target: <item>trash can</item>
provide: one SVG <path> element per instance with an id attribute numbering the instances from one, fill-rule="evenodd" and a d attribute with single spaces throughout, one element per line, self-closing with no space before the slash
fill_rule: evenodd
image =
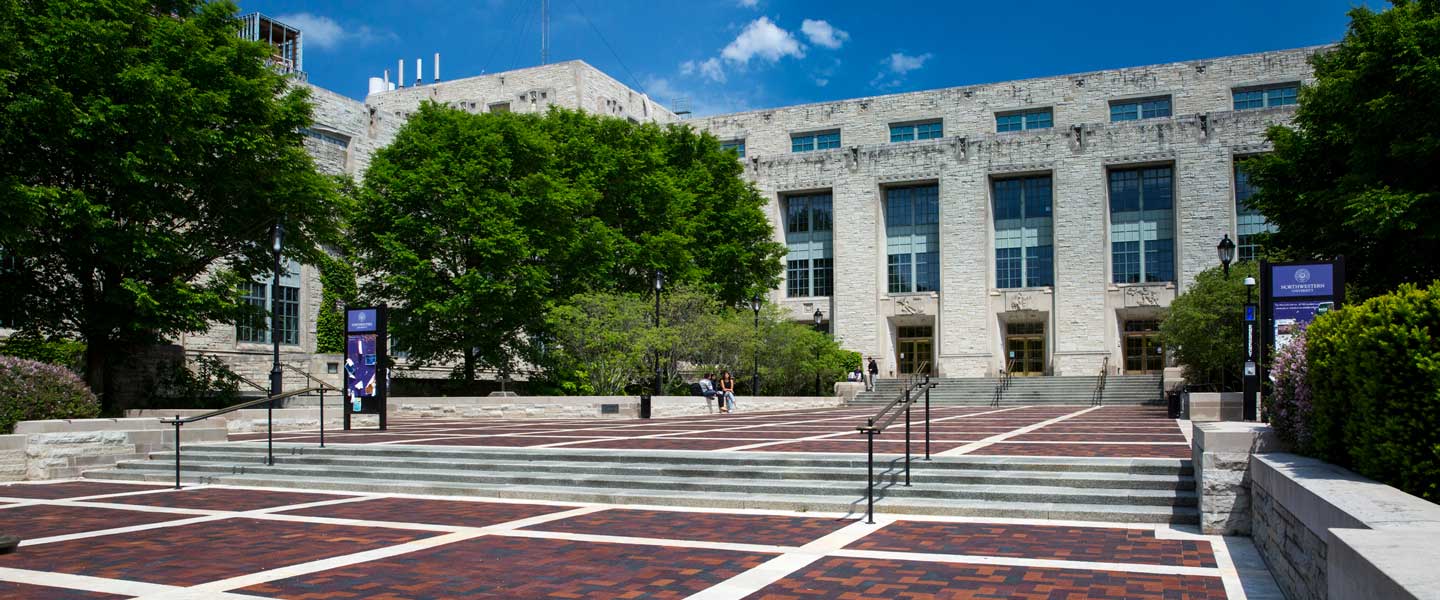
<path id="1" fill-rule="evenodd" d="M 1168 417 L 1179 419 L 1182 413 L 1181 404 L 1181 394 L 1180 390 L 1176 389 L 1166 393 L 1168 409 Z"/>
<path id="2" fill-rule="evenodd" d="M 651 419 L 652 411 L 652 396 L 648 393 L 642 393 L 640 396 L 640 406 L 639 417 L 642 419 Z"/>
<path id="3" fill-rule="evenodd" d="M 0 534 L 0 554 L 9 554 L 15 552 L 21 540 L 18 537 L 4 534 Z"/>

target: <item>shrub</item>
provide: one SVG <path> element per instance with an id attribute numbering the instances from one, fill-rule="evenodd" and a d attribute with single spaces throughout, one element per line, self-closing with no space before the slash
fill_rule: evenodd
<path id="1" fill-rule="evenodd" d="M 100 408 L 98 400 L 79 377 L 65 367 L 0 355 L 0 434 L 12 433 L 15 423 L 28 420 L 92 418 L 99 416 Z"/>
<path id="2" fill-rule="evenodd" d="M 1312 440 L 1305 452 L 1432 501 L 1440 501 L 1440 281 L 1424 290 L 1407 284 L 1390 293 L 1318 318 L 1307 330 L 1308 381 L 1313 395 Z"/>
<path id="3" fill-rule="evenodd" d="M 1218 385 L 1237 390 L 1244 356 L 1238 351 L 1243 345 L 1242 316 L 1247 293 L 1242 281 L 1247 277 L 1258 277 L 1258 267 L 1252 260 L 1230 266 L 1230 275 L 1226 277 L 1221 267 L 1213 267 L 1199 273 L 1192 284 L 1172 302 L 1160 327 L 1165 347 L 1173 352 L 1183 371 L 1186 382 L 1194 386 Z"/>
<path id="4" fill-rule="evenodd" d="M 1312 395 L 1307 378 L 1308 369 L 1305 333 L 1303 329 L 1294 336 L 1292 343 L 1277 353 L 1270 371 L 1274 380 L 1272 394 L 1265 396 L 1266 417 L 1278 436 L 1293 449 L 1302 450 L 1309 447 L 1311 443 L 1310 423 L 1313 416 Z"/>
<path id="5" fill-rule="evenodd" d="M 48 340 L 18 336 L 14 336 L 0 341 L 0 355 L 11 356 L 65 367 L 77 373 L 82 373 L 86 346 L 83 342 L 62 339 Z"/>

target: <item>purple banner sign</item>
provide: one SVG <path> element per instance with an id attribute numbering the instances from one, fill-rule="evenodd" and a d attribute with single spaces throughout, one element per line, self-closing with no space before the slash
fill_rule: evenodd
<path id="1" fill-rule="evenodd" d="M 372 332 L 376 331 L 377 325 L 377 310 L 373 309 L 357 309 L 347 310 L 347 331 L 352 333 L 363 332 Z"/>
<path id="2" fill-rule="evenodd" d="M 1333 265 L 1328 263 L 1307 265 L 1274 266 L 1271 275 L 1271 293 L 1273 298 L 1314 297 L 1329 297 L 1335 294 L 1333 271 Z M 1277 303 L 1276 307 L 1277 313 L 1275 318 L 1279 319 L 1278 313 L 1279 307 Z"/>

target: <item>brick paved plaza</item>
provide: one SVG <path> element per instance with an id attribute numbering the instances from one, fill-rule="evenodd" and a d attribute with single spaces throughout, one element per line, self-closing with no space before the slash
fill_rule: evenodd
<path id="1" fill-rule="evenodd" d="M 431 418 L 395 419 L 386 430 L 327 431 L 327 443 L 595 449 L 625 449 L 772 452 L 865 453 L 867 441 L 855 429 L 875 408 L 849 408 L 802 412 L 717 415 L 647 420 L 506 420 Z M 931 450 L 939 456 L 968 455 L 1145 458 L 1190 458 L 1189 441 L 1174 419 L 1167 419 L 1163 409 L 1137 406 L 1058 406 L 1001 408 L 945 406 L 931 408 Z M 898 421 L 876 440 L 876 453 L 903 453 L 904 425 Z M 317 432 L 289 432 L 275 436 L 276 443 L 317 443 Z M 923 412 L 918 408 L 912 412 L 912 439 L 922 440 Z M 233 441 L 262 440 L 266 434 L 231 435 Z"/>
<path id="2" fill-rule="evenodd" d="M 844 515 L 609 506 L 579 503 L 517 502 L 396 495 L 303 492 L 199 486 L 176 491 L 164 486 L 87 481 L 0 486 L 0 524 L 26 540 L 17 554 L 0 557 L 0 596 L 9 599 L 54 598 L 584 598 L 1037 598 L 1243 598 L 1269 576 L 1243 564 L 1255 561 L 1247 542 L 1194 534 L 1184 527 L 950 517 L 878 516 L 875 525 Z"/>

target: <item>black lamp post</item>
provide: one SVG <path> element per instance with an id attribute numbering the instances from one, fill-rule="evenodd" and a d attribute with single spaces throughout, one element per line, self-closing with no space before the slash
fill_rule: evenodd
<path id="1" fill-rule="evenodd" d="M 754 336 L 756 340 L 756 345 L 754 351 L 754 367 L 752 373 L 752 384 L 751 395 L 759 396 L 758 358 L 759 350 L 758 337 L 759 313 L 762 306 L 762 301 L 760 295 L 756 292 L 750 300 L 751 307 L 754 314 Z"/>
<path id="2" fill-rule="evenodd" d="M 277 222 L 272 231 L 273 277 L 270 292 L 272 301 L 271 306 L 270 328 L 273 346 L 273 361 L 271 375 L 271 397 L 281 394 L 283 386 L 283 375 L 280 363 L 280 315 L 279 292 L 281 265 L 281 253 L 284 235 L 283 225 Z M 267 403 L 267 432 L 273 432 L 273 419 L 274 399 Z M 273 433 L 267 435 L 267 464 L 273 465 Z"/>
<path id="3" fill-rule="evenodd" d="M 664 272 L 658 269 L 654 271 L 653 282 L 653 288 L 655 300 L 654 326 L 658 330 L 660 323 L 660 299 L 664 284 Z M 658 348 L 654 352 L 654 385 L 653 392 L 655 396 L 661 395 L 661 377 L 660 354 Z"/>
<path id="4" fill-rule="evenodd" d="M 1235 244 L 1229 237 L 1227 233 L 1216 246 L 1219 259 L 1222 264 L 1225 277 L 1228 278 L 1229 271 L 1229 267 L 1233 260 L 1235 249 Z"/>
<path id="5" fill-rule="evenodd" d="M 820 386 L 821 384 L 821 376 L 819 368 L 820 349 L 817 344 L 816 351 L 816 364 L 817 368 L 815 382 L 815 396 L 821 396 Z M 820 333 L 824 315 L 822 311 L 818 307 L 813 315 L 815 328 Z"/>

